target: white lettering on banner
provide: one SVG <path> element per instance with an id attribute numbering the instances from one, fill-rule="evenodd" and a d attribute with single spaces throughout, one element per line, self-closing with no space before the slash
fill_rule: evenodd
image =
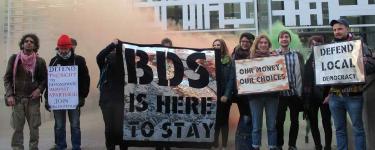
<path id="1" fill-rule="evenodd" d="M 76 108 L 78 104 L 78 66 L 49 66 L 48 69 L 48 103 L 52 111 L 53 110 L 72 109 L 76 109 Z"/>
<path id="2" fill-rule="evenodd" d="M 356 40 L 354 41 L 336 43 L 318 46 L 314 46 L 315 73 L 316 83 L 318 85 L 346 84 L 351 83 L 361 83 L 365 81 L 364 70 L 363 58 L 362 51 L 361 40 Z"/>
<path id="3" fill-rule="evenodd" d="M 289 90 L 289 85 L 287 73 L 285 62 L 285 57 L 283 55 L 279 56 L 267 57 L 251 59 L 243 60 L 235 60 L 236 70 L 236 79 L 238 91 L 238 94 L 242 94 L 261 93 L 278 91 Z"/>

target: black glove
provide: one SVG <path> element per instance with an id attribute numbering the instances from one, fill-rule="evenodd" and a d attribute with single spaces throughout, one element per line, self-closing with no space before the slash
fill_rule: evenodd
<path id="1" fill-rule="evenodd" d="M 78 107 L 83 107 L 85 103 L 85 98 L 79 98 L 79 102 Z"/>

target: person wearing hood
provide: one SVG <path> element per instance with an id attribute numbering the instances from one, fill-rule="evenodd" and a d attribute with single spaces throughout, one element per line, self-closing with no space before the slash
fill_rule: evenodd
<path id="1" fill-rule="evenodd" d="M 4 77 L 5 101 L 6 105 L 12 108 L 11 125 L 14 130 L 12 137 L 11 144 L 12 149 L 24 149 L 23 143 L 24 143 L 23 130 L 26 120 L 28 123 L 30 133 L 29 148 L 31 150 L 38 150 L 39 136 L 39 128 L 41 124 L 41 115 L 40 111 L 41 95 L 46 87 L 47 77 L 47 72 L 45 60 L 38 56 L 37 52 L 39 48 L 39 38 L 34 34 L 26 34 L 21 39 L 19 43 L 20 51 L 16 54 L 12 55 L 9 59 Z"/>
<path id="2" fill-rule="evenodd" d="M 88 69 L 86 63 L 85 58 L 81 56 L 75 54 L 73 50 L 71 38 L 67 35 L 61 35 L 57 43 L 57 55 L 50 60 L 49 66 L 78 66 L 78 93 L 79 101 L 78 105 L 76 109 L 62 110 L 53 110 L 54 117 L 55 121 L 54 131 L 55 135 L 55 143 L 56 149 L 67 149 L 66 134 L 66 115 L 68 112 L 69 122 L 70 120 L 72 149 L 75 150 L 80 150 L 81 144 L 80 116 L 80 108 L 84 106 L 85 102 L 85 98 L 88 96 L 90 84 L 90 78 Z M 48 103 L 48 91 L 47 89 L 44 95 L 46 100 L 45 104 L 45 108 L 50 112 L 50 107 Z"/>

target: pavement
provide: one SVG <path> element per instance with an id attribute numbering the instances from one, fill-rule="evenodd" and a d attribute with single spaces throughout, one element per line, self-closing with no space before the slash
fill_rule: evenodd
<path id="1" fill-rule="evenodd" d="M 81 116 L 82 147 L 83 150 L 105 150 L 104 124 L 101 113 L 98 108 L 97 110 L 93 110 L 84 112 Z M 10 117 L 10 113 L 11 109 L 2 105 L 0 113 L 0 150 L 11 150 L 10 144 L 12 132 L 12 129 L 9 124 Z M 48 119 L 52 116 L 50 113 L 42 111 L 42 117 L 44 121 L 40 128 L 40 141 L 39 146 L 40 150 L 47 150 L 52 147 L 54 142 L 54 138 L 53 127 L 54 123 L 53 119 Z M 299 116 L 301 117 L 299 134 L 297 142 L 297 146 L 299 150 L 313 150 L 314 148 L 313 140 L 310 132 L 309 137 L 309 143 L 305 143 L 306 127 L 306 121 L 302 120 L 302 114 Z M 234 149 L 234 135 L 238 118 L 238 112 L 235 103 L 232 107 L 230 125 L 230 132 L 227 150 L 231 150 Z M 26 150 L 28 149 L 28 142 L 29 136 L 28 132 L 28 127 L 29 126 L 25 125 L 24 134 L 25 138 L 24 141 Z M 285 143 L 287 143 L 289 126 L 288 117 L 285 126 Z M 262 135 L 262 144 L 266 146 L 267 142 L 266 130 L 264 127 Z M 68 149 L 71 149 L 70 140 L 70 130 L 71 129 L 67 128 L 67 133 Z M 129 150 L 150 150 L 156 148 L 145 148 L 133 147 Z M 190 148 L 171 148 L 178 150 L 193 150 Z M 324 135 L 322 126 L 320 124 L 321 135 Z M 336 143 L 335 136 L 333 136 L 333 146 Z M 263 145 L 262 149 L 266 149 L 267 147 Z M 322 137 L 322 141 L 324 142 L 324 137 Z M 287 146 L 284 146 L 284 149 L 287 149 Z M 69 123 L 67 123 L 67 127 L 69 127 Z M 335 132 L 332 133 L 335 135 Z"/>

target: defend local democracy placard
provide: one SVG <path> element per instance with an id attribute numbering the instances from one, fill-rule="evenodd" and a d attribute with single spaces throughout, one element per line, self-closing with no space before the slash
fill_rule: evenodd
<path id="1" fill-rule="evenodd" d="M 49 66 L 48 69 L 48 103 L 50 107 L 51 111 L 52 110 L 76 109 L 76 108 L 78 104 L 78 66 Z"/>
<path id="2" fill-rule="evenodd" d="M 262 93 L 270 92 L 287 90 L 289 89 L 289 85 L 286 65 L 285 64 L 285 56 L 281 55 L 277 56 L 258 58 L 242 60 L 235 60 L 236 70 L 236 81 L 238 89 L 238 94 Z"/>
<path id="3" fill-rule="evenodd" d="M 365 76 L 363 60 L 362 48 L 362 44 L 361 40 L 355 40 L 353 41 L 343 42 L 324 45 L 314 47 L 315 71 L 316 85 L 332 85 L 339 84 L 362 83 L 365 81 Z"/>

